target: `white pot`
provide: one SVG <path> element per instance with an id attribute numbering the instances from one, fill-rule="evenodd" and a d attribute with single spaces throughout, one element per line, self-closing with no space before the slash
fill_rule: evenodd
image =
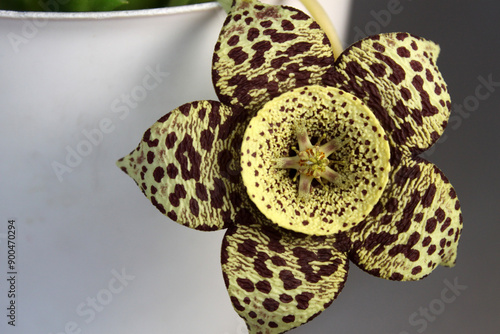
<path id="1" fill-rule="evenodd" d="M 233 310 L 223 284 L 219 261 L 220 242 L 224 232 L 204 233 L 190 230 L 172 222 L 155 210 L 129 178 L 115 167 L 115 161 L 136 146 L 145 130 L 159 117 L 183 103 L 201 99 L 216 99 L 210 76 L 212 51 L 226 14 L 214 3 L 175 8 L 103 13 L 21 13 L 0 11 L 0 181 L 0 252 L 3 276 L 7 271 L 4 266 L 8 249 L 8 220 L 15 220 L 15 259 L 14 270 L 16 295 L 5 302 L 8 291 L 5 284 L 0 284 L 2 311 L 0 333 L 107 333 L 230 334 L 247 332 Z M 350 0 L 324 1 L 324 5 L 341 35 L 345 37 Z M 15 302 L 16 327 L 7 324 L 5 307 L 10 300 Z M 299 8 L 298 1 L 283 1 Z"/>

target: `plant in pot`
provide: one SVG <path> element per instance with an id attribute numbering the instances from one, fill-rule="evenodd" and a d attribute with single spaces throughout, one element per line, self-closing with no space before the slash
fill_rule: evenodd
<path id="1" fill-rule="evenodd" d="M 84 15 L 61 16 L 56 21 L 42 15 L 27 15 L 20 32 L 35 34 L 13 50 L 33 75 L 29 82 L 13 74 L 22 67 L 15 63 L 11 70 L 10 92 L 15 96 L 7 106 L 17 112 L 13 118 L 29 134 L 16 141 L 14 150 L 28 167 L 23 171 L 9 171 L 30 175 L 24 189 L 28 193 L 34 189 L 62 215 L 73 216 L 72 225 L 102 228 L 102 222 L 116 221 L 141 234 L 146 221 L 158 221 L 132 192 L 108 166 L 118 152 L 130 151 L 131 143 L 143 138 L 137 149 L 117 163 L 129 174 L 160 213 L 177 222 L 199 230 L 224 230 L 222 254 L 223 277 L 233 306 L 245 321 L 251 333 L 281 333 L 310 321 L 333 302 L 345 283 L 349 259 L 373 275 L 395 280 L 415 280 L 424 277 L 439 264 L 452 265 L 461 228 L 461 217 L 456 193 L 436 167 L 414 157 L 437 140 L 443 130 L 449 110 L 449 95 L 434 63 L 439 49 L 434 43 L 406 34 L 387 34 L 366 39 L 343 52 L 335 42 L 333 48 L 318 24 L 295 9 L 255 4 L 244 0 L 235 2 L 227 18 L 220 11 L 201 17 L 202 27 L 214 17 L 225 22 L 212 57 L 197 52 L 204 39 L 199 33 L 200 21 L 194 27 L 182 28 L 183 15 L 172 29 L 171 43 L 158 28 L 162 18 L 145 11 L 124 20 L 120 13 L 92 17 L 103 26 L 95 28 Z M 172 245 L 178 240 L 192 245 L 179 252 L 175 247 L 161 249 L 169 266 L 157 266 L 157 260 L 151 260 L 153 276 L 168 277 L 167 287 L 181 286 L 178 292 L 168 289 L 168 300 L 176 300 L 171 306 L 193 311 L 189 294 L 206 293 L 193 282 L 176 281 L 174 263 L 188 264 L 215 244 L 201 244 L 198 236 L 173 228 L 167 233 L 150 234 L 142 240 Z M 35 52 L 49 26 L 67 27 L 73 34 L 56 29 L 63 42 Z M 198 332 L 226 329 L 210 315 Z M 134 281 L 147 268 L 133 261 L 137 274 L 119 276 Z M 431 92 L 417 72 L 422 72 L 438 86 Z M 119 44 L 95 37 L 119 32 Z M 47 69 L 31 60 L 48 55 L 51 65 Z M 119 253 L 132 255 L 138 244 L 131 243 Z M 174 319 L 168 321 L 169 332 L 181 332 Z M 58 95 L 46 99 L 53 87 L 60 84 Z M 206 89 L 212 79 L 218 96 Z M 149 26 L 134 25 L 147 17 Z M 211 79 L 207 70 L 212 60 L 214 65 Z M 158 120 L 143 136 L 136 135 Z M 54 212 L 40 211 L 54 221 Z M 104 231 L 104 236 L 115 235 L 113 228 Z M 209 303 L 227 306 L 217 298 Z M 36 97 L 22 99 L 25 91 Z M 204 286 L 212 279 L 203 275 Z M 105 300 L 103 292 L 96 300 Z M 218 266 L 205 267 L 211 272 Z"/>

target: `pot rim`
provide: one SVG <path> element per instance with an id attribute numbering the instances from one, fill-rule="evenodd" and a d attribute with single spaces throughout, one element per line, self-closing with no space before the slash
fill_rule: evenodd
<path id="1" fill-rule="evenodd" d="M 222 8 L 216 1 L 204 3 L 179 6 L 148 9 L 133 10 L 115 11 L 91 12 L 36 12 L 22 11 L 0 10 L 0 19 L 18 19 L 51 20 L 69 20 L 74 19 L 93 20 L 122 18 L 134 18 L 154 16 L 164 16 L 211 10 L 218 8 Z"/>

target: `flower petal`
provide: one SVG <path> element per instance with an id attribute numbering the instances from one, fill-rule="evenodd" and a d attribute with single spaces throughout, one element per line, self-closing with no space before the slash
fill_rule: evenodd
<path id="1" fill-rule="evenodd" d="M 337 250 L 338 245 L 333 238 L 307 236 L 266 224 L 252 222 L 244 225 L 240 223 L 226 232 L 222 249 L 222 266 L 225 282 L 234 308 L 246 322 L 250 333 L 282 333 L 310 321 L 332 303 L 342 289 L 347 276 L 348 262 L 346 254 Z"/>
<path id="2" fill-rule="evenodd" d="M 437 265 L 453 266 L 456 259 L 458 242 L 462 228 L 462 217 L 459 202 L 454 189 L 442 172 L 434 165 L 422 159 L 407 161 L 392 171 L 390 180 L 382 197 L 367 219 L 350 231 L 352 245 L 350 258 L 362 269 L 376 276 L 394 280 L 417 280 L 429 275 Z"/>
<path id="3" fill-rule="evenodd" d="M 215 101 L 198 101 L 181 106 L 163 117 L 145 132 L 141 142 L 133 152 L 118 161 L 117 165 L 134 179 L 148 199 L 164 214 L 179 223 L 198 230 L 216 230 L 226 227 L 233 221 L 239 206 L 245 206 L 244 202 L 248 200 L 241 180 L 239 162 L 241 137 L 247 122 L 242 113 Z"/>
<path id="4" fill-rule="evenodd" d="M 389 33 L 369 37 L 358 42 L 347 49 L 338 59 L 336 65 L 337 72 L 327 76 L 325 83 L 345 90 L 363 99 L 378 118 L 388 135 L 393 150 L 397 153 L 392 157 L 394 162 L 396 157 L 407 153 L 415 155 L 429 148 L 442 134 L 449 118 L 451 104 L 446 85 L 435 63 L 439 53 L 439 46 L 430 41 L 404 33 Z"/>
<path id="5" fill-rule="evenodd" d="M 245 133 L 242 145 L 242 176 L 250 198 L 267 218 L 282 227 L 302 233 L 320 235 L 329 235 L 348 230 L 364 219 L 378 201 L 388 180 L 390 165 L 389 145 L 379 121 L 360 99 L 333 87 L 309 86 L 295 89 L 280 96 L 267 103 L 250 122 Z M 299 198 L 297 183 L 287 170 L 279 169 L 275 162 L 282 163 L 281 158 L 288 156 L 292 147 L 297 145 L 297 128 L 305 127 L 311 138 L 322 138 L 325 142 L 336 140 L 339 147 L 331 156 L 331 169 L 341 176 L 334 182 L 325 181 L 322 185 L 312 186 L 309 200 Z M 301 174 L 300 182 L 303 187 L 310 178 L 304 179 Z"/>
<path id="6" fill-rule="evenodd" d="M 257 1 L 238 0 L 226 19 L 215 48 L 213 63 L 212 79 L 219 99 L 224 103 L 256 111 L 267 101 L 295 87 L 319 83 L 328 68 L 332 68 L 334 60 L 333 53 L 328 39 L 317 23 L 308 16 L 295 8 L 263 4 Z"/>

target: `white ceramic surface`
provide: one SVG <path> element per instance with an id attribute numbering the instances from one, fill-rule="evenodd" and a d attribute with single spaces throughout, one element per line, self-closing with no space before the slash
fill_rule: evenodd
<path id="1" fill-rule="evenodd" d="M 246 333 L 245 328 L 231 306 L 224 287 L 219 263 L 220 243 L 224 232 L 204 233 L 190 230 L 172 222 L 158 212 L 143 196 L 132 180 L 115 167 L 115 161 L 136 146 L 144 131 L 159 117 L 183 103 L 200 99 L 216 99 L 210 76 L 211 54 L 225 15 L 218 5 L 211 3 L 198 6 L 112 13 L 69 14 L 0 12 L 0 334 L 113 333 L 223 334 Z M 8 297 L 8 219 L 16 220 L 15 298 Z M 341 36 L 345 36 L 350 5 L 348 0 L 325 1 L 324 4 Z M 6 308 L 13 299 L 16 304 L 16 326 L 9 326 Z M 299 8 L 298 1 L 284 1 Z"/>

